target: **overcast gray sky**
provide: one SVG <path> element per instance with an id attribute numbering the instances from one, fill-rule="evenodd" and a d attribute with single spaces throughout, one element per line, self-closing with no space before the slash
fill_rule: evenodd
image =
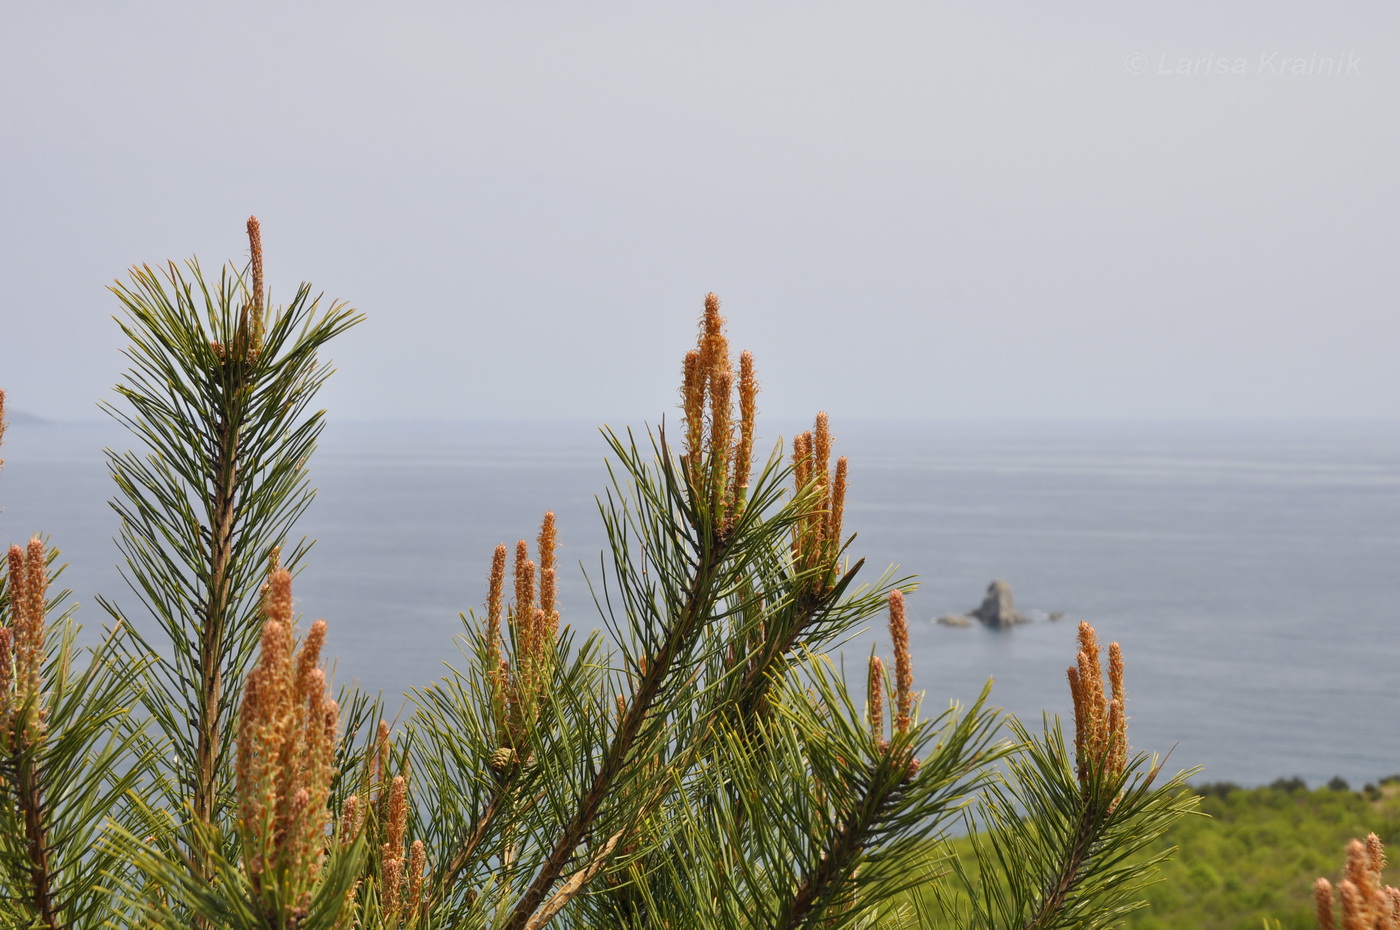
<path id="1" fill-rule="evenodd" d="M 183 2 L 6 3 L 0 15 L 0 380 L 14 409 L 57 419 L 91 418 L 124 367 L 108 284 L 132 264 L 198 256 L 207 269 L 247 258 L 243 219 L 260 216 L 274 301 L 304 280 L 366 312 L 368 322 L 331 346 L 338 373 L 322 397 L 335 417 L 577 417 L 619 424 L 674 411 L 679 368 L 707 290 L 720 294 L 735 345 L 755 350 L 770 414 L 933 417 L 1394 416 L 1400 409 L 1397 304 L 1400 288 L 1400 4 L 1384 3 L 592 3 L 331 2 L 198 4 Z"/>

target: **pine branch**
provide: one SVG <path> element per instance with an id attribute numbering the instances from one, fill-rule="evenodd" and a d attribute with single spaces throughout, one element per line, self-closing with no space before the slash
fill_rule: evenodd
<path id="1" fill-rule="evenodd" d="M 855 868 L 865 847 L 900 791 L 899 783 L 880 778 L 878 770 L 872 772 L 867 791 L 863 793 L 860 802 L 842 817 L 815 863 L 809 863 L 778 926 L 794 929 L 808 925 L 821 918 L 830 902 L 839 895 Z"/>
<path id="2" fill-rule="evenodd" d="M 525 930 L 539 930 L 550 921 L 571 901 L 603 870 L 616 847 L 625 834 L 621 830 L 611 836 L 591 858 L 589 862 L 570 877 L 540 908 L 531 918 L 525 926 Z"/>
<path id="3" fill-rule="evenodd" d="M 304 284 L 289 305 L 268 317 L 264 301 L 260 231 L 250 219 L 253 283 L 226 269 L 212 285 L 193 261 L 183 272 L 172 263 L 160 275 L 145 266 L 133 270 L 129 283 L 111 288 L 127 312 L 121 323 L 132 367 L 116 390 L 124 406 L 104 405 L 146 448 L 147 454 L 107 452 L 119 495 L 112 505 L 122 522 L 119 545 L 127 561 L 123 575 L 161 633 L 153 639 L 122 622 L 121 646 L 129 657 L 159 656 L 149 667 L 142 697 L 154 729 L 167 744 L 163 769 L 150 785 L 155 795 L 144 798 L 149 819 L 173 818 L 195 875 L 210 882 L 217 859 L 237 844 L 228 816 L 232 799 L 233 694 L 240 692 L 260 631 L 259 594 L 270 552 L 278 551 L 289 569 L 294 571 L 309 545 L 286 545 L 292 525 L 312 500 L 305 467 L 322 427 L 321 413 L 308 413 L 308 403 L 332 370 L 316 361 L 317 349 L 360 319 L 338 303 L 323 311 Z M 114 603 L 98 600 L 119 622 L 127 616 Z M 224 850 L 199 845 L 215 839 Z"/>
<path id="4" fill-rule="evenodd" d="M 1025 924 L 1025 930 L 1044 930 L 1055 925 L 1072 894 L 1081 883 L 1090 864 L 1095 848 L 1102 836 L 1105 812 L 1095 799 L 1089 799 L 1080 809 L 1071 841 L 1064 849 L 1057 868 L 1052 873 L 1033 913 Z"/>
<path id="5" fill-rule="evenodd" d="M 49 599 L 45 594 L 60 569 L 53 567 L 57 552 L 36 538 L 24 549 L 11 547 L 6 578 L 0 579 L 0 885 L 15 894 L 24 917 L 21 923 L 50 929 L 92 925 L 111 911 L 101 889 L 105 875 L 123 869 L 100 846 L 107 823 L 129 821 L 125 795 L 148 769 L 150 757 L 141 750 L 129 712 L 140 667 L 113 663 L 111 636 L 90 652 L 85 670 L 75 674 L 73 658 L 77 633 L 72 607 L 65 610 L 66 590 Z"/>
<path id="6" fill-rule="evenodd" d="M 14 796 L 23 820 L 25 841 L 29 860 L 28 890 L 34 911 L 44 927 L 59 930 L 62 926 L 54 899 L 54 880 L 49 859 L 48 823 L 50 815 L 44 800 L 40 774 L 34 752 L 25 751 L 30 748 L 17 746 L 12 756 L 12 768 L 17 774 Z"/>
<path id="7" fill-rule="evenodd" d="M 11 546 L 7 557 L 10 625 L 0 625 L 0 715 L 0 746 L 9 748 L 9 778 L 0 772 L 0 789 L 7 788 L 11 778 L 14 785 L 4 803 L 18 811 L 23 830 L 26 871 L 25 894 L 37 920 L 52 930 L 59 930 L 61 924 L 56 903 L 49 834 L 52 812 L 44 800 L 43 759 L 48 737 L 48 710 L 41 705 L 46 682 L 43 672 L 48 626 L 46 618 L 48 577 L 48 565 L 42 541 L 34 537 L 27 547 Z"/>
<path id="8" fill-rule="evenodd" d="M 673 678 L 677 660 L 688 653 L 694 641 L 696 628 L 707 614 L 719 571 L 726 558 L 727 547 L 724 541 L 715 539 L 705 550 L 704 557 L 686 595 L 684 609 L 668 631 L 659 651 L 642 674 L 597 774 L 533 880 L 522 894 L 502 930 L 522 930 L 530 925 L 533 914 L 546 899 L 592 826 L 603 804 L 612 793 L 618 778 L 631 761 L 634 744 L 665 685 Z"/>
<path id="9" fill-rule="evenodd" d="M 503 786 L 492 794 L 486 809 L 478 819 L 471 833 L 456 852 L 444 871 L 442 878 L 442 887 L 447 888 L 454 887 L 464 874 L 469 864 L 474 860 L 481 845 L 504 808 L 505 793 L 509 786 Z"/>
<path id="10" fill-rule="evenodd" d="M 221 660 L 232 591 L 229 567 L 236 529 L 235 504 L 239 473 L 239 429 L 220 413 L 215 432 L 216 455 L 211 464 L 215 480 L 210 537 L 209 577 L 206 606 L 199 623 L 198 667 L 200 679 L 196 721 L 195 780 L 192 810 L 201 823 L 213 825 L 218 789 L 220 745 L 219 723 L 226 713 L 223 703 L 224 664 Z M 232 367 L 237 371 L 233 395 L 241 397 L 247 390 L 245 364 L 237 359 Z M 241 320 L 234 343 L 244 343 L 250 338 L 245 320 Z M 260 272 L 261 255 L 255 253 L 254 261 Z M 199 872 L 209 878 L 207 869 L 201 864 Z M 201 850 L 198 854 L 202 860 L 208 851 Z"/>
<path id="11" fill-rule="evenodd" d="M 1158 785 L 1159 760 L 1142 754 L 1128 758 L 1121 650 L 1111 643 L 1109 675 L 1104 676 L 1094 629 L 1081 623 L 1078 660 L 1068 673 L 1075 711 L 1074 755 L 1072 759 L 1058 721 L 1046 717 L 1043 732 L 1033 735 L 1014 717 L 1008 722 L 1018 745 L 1002 781 L 992 785 L 980 803 L 980 825 L 986 833 L 972 838 L 980 874 L 974 877 L 958 863 L 953 867 L 972 913 L 963 921 L 971 926 L 1021 927 L 1027 930 L 1094 930 L 1108 926 L 1141 904 L 1138 895 L 1166 854 L 1129 861 L 1195 805 L 1195 796 L 1183 790 L 1186 771 Z"/>
<path id="12" fill-rule="evenodd" d="M 839 606 L 845 606 L 844 614 L 864 616 L 871 612 L 868 605 L 842 605 L 843 597 L 866 562 L 861 558 L 843 574 L 834 586 L 828 589 L 811 590 L 800 578 L 793 581 L 798 593 L 789 616 L 769 614 L 764 620 L 773 631 L 764 638 L 757 651 L 749 660 L 745 673 L 736 688 L 732 699 L 740 719 L 750 719 L 758 710 L 781 662 L 796 655 L 800 646 L 818 649 L 819 643 L 812 643 L 806 635 L 824 614 Z"/>

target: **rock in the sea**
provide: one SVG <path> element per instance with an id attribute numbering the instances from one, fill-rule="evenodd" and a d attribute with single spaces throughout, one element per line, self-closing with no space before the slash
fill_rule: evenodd
<path id="1" fill-rule="evenodd" d="M 967 615 L 961 614 L 947 614 L 937 618 L 937 623 L 942 625 L 954 627 L 966 627 L 970 626 L 972 621 Z"/>
<path id="2" fill-rule="evenodd" d="M 994 580 L 989 586 L 981 605 L 971 612 L 971 616 L 975 617 L 988 626 L 998 627 L 1009 626 L 1029 622 L 1030 618 L 1020 613 L 1016 610 L 1010 584 L 1001 580 Z"/>

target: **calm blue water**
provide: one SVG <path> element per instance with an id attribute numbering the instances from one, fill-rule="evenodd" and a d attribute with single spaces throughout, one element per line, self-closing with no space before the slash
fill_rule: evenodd
<path id="1" fill-rule="evenodd" d="M 1075 620 L 1086 619 L 1125 648 L 1133 747 L 1173 752 L 1170 767 L 1206 766 L 1205 779 L 1255 784 L 1298 774 L 1314 784 L 1339 774 L 1357 786 L 1400 769 L 1400 578 L 1400 423 L 1252 423 L 836 424 L 838 451 L 852 458 L 847 527 L 860 533 L 853 551 L 867 557 L 870 581 L 890 562 L 921 576 L 922 588 L 911 600 L 917 687 L 927 689 L 930 709 L 948 699 L 969 701 L 991 675 L 995 702 L 1025 717 L 1070 710 L 1063 673 L 1074 653 Z M 593 495 L 606 486 L 605 447 L 592 425 L 467 424 L 394 426 L 331 424 L 311 471 L 320 493 L 301 530 L 320 541 L 295 589 L 301 610 L 331 622 L 329 652 L 340 655 L 336 675 L 392 694 L 426 683 L 454 656 L 459 612 L 481 604 L 490 554 L 497 542 L 534 537 L 545 508 L 559 514 L 562 564 L 596 566 L 603 539 Z M 104 623 L 94 592 L 134 605 L 114 567 L 116 522 L 105 502 L 111 491 L 100 448 L 125 443 L 124 433 L 110 425 L 13 425 L 7 434 L 0 483 L 0 541 L 21 541 L 41 529 L 63 547 L 84 623 Z M 973 607 L 992 578 L 1010 580 L 1022 610 L 1044 612 L 1035 623 L 1005 632 L 937 627 L 932 618 Z M 595 615 L 579 570 L 561 579 L 565 622 L 592 628 Z M 861 667 L 871 639 L 847 646 L 848 665 Z M 788 436 L 805 424 L 778 424 Z"/>

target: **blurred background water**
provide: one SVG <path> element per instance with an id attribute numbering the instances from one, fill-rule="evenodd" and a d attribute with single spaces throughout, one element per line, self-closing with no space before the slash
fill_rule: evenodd
<path id="1" fill-rule="evenodd" d="M 1400 771 L 1400 571 L 1400 423 L 1310 421 L 837 423 L 837 452 L 852 459 L 846 522 L 871 582 L 892 562 L 920 577 L 921 589 L 909 600 L 917 687 L 927 690 L 926 709 L 973 699 L 991 676 L 993 702 L 1032 721 L 1043 711 L 1069 714 L 1065 669 L 1073 660 L 1076 621 L 1084 618 L 1125 648 L 1132 747 L 1171 753 L 1170 769 L 1205 765 L 1201 779 L 1256 784 L 1296 775 L 1315 785 L 1339 774 L 1355 786 Z M 332 423 L 310 469 L 319 494 L 299 529 L 318 541 L 295 589 L 299 610 L 331 621 L 328 652 L 339 657 L 336 676 L 394 696 L 433 679 L 457 656 L 458 614 L 482 604 L 490 555 L 496 543 L 534 537 L 546 508 L 559 515 L 563 621 L 588 630 L 598 625 L 580 562 L 595 576 L 604 541 L 595 496 L 607 486 L 607 447 L 593 424 L 569 423 Z M 127 448 L 127 435 L 110 423 L 54 424 L 15 419 L 6 435 L 0 477 L 0 542 L 20 542 L 40 530 L 62 549 L 84 625 L 95 630 L 108 620 L 93 599 L 100 592 L 130 611 L 138 605 L 117 571 L 116 524 L 102 448 Z M 1034 622 L 1008 630 L 939 627 L 933 618 L 973 608 L 992 579 L 1005 578 Z M 859 670 L 874 642 L 888 654 L 888 637 L 879 627 L 843 647 L 848 668 Z M 777 424 L 788 437 L 806 424 Z"/>

